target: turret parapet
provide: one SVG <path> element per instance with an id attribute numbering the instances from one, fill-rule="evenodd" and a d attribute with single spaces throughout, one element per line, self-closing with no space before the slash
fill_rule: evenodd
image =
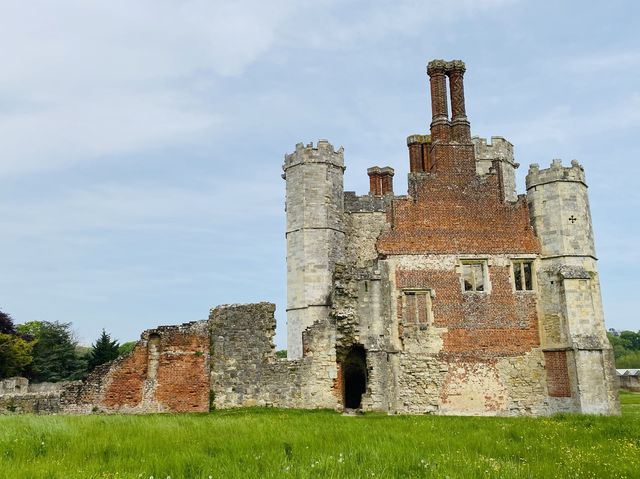
<path id="1" fill-rule="evenodd" d="M 492 136 L 489 144 L 486 138 L 475 136 L 470 139 L 474 146 L 475 158 L 476 174 L 480 175 L 497 174 L 499 178 L 500 186 L 504 200 L 511 202 L 517 201 L 517 197 L 515 175 L 515 171 L 520 165 L 514 161 L 513 146 L 509 141 L 502 137 L 498 136 Z"/>
<path id="2" fill-rule="evenodd" d="M 491 161 L 495 160 L 506 161 L 516 168 L 520 165 L 514 161 L 513 146 L 508 140 L 500 136 L 492 136 L 489 144 L 486 138 L 475 136 L 471 140 L 474 145 L 476 161 L 486 160 Z"/>
<path id="3" fill-rule="evenodd" d="M 566 167 L 562 166 L 562 160 L 558 159 L 554 159 L 548 169 L 541 169 L 537 163 L 531 164 L 526 179 L 526 186 L 527 190 L 540 185 L 555 182 L 577 182 L 587 186 L 585 177 L 584 168 L 575 160 L 571 160 L 571 166 Z"/>
<path id="4" fill-rule="evenodd" d="M 344 148 L 341 147 L 336 150 L 328 140 L 322 139 L 318 141 L 316 146 L 311 142 L 305 146 L 302 142 L 297 144 L 293 153 L 285 155 L 285 161 L 283 167 L 285 171 L 289 168 L 302 163 L 327 163 L 345 170 L 344 161 Z"/>

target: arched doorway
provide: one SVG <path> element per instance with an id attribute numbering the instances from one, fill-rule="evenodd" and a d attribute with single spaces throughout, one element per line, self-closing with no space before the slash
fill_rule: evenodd
<path id="1" fill-rule="evenodd" d="M 342 363 L 343 389 L 343 403 L 345 409 L 358 409 L 361 407 L 362 397 L 366 390 L 367 380 L 366 357 L 366 352 L 363 346 L 359 345 L 355 345 L 350 349 Z"/>

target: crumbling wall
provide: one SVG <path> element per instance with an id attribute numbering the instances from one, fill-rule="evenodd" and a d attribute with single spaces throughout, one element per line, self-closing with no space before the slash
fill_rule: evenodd
<path id="1" fill-rule="evenodd" d="M 89 404 L 100 411 L 140 413 L 153 412 L 205 412 L 209 410 L 209 345 L 208 326 L 206 321 L 199 321 L 176 326 L 164 326 L 143 332 L 141 339 L 127 356 L 118 359 L 102 369 L 95 372 L 86 382 L 78 393 L 81 404 Z"/>
<path id="2" fill-rule="evenodd" d="M 299 408 L 335 408 L 338 404 L 335 388 L 337 373 L 335 357 L 335 329 L 328 321 L 316 323 L 303 332 L 304 358 L 292 360 L 276 358 L 273 337 L 275 333 L 275 304 L 263 302 L 255 304 L 237 305 L 222 305 L 212 309 L 210 314 L 211 352 L 211 389 L 213 406 L 217 408 L 256 406 L 294 407 Z"/>
<path id="3" fill-rule="evenodd" d="M 3 384 L 0 394 L 0 412 L 67 413 L 87 414 L 93 412 L 147 413 L 152 412 L 205 412 L 209 410 L 209 343 L 208 324 L 205 320 L 176 326 L 165 326 L 145 331 L 133 350 L 127 355 L 98 367 L 83 381 L 28 385 L 25 392 L 24 382 L 14 381 L 12 392 L 7 392 L 9 385 Z"/>

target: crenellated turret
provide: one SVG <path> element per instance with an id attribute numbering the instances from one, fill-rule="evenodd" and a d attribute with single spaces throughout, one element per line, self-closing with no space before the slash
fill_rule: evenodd
<path id="1" fill-rule="evenodd" d="M 326 320 L 329 312 L 329 300 L 335 263 L 342 261 L 344 256 L 343 197 L 343 177 L 344 169 L 343 148 L 337 150 L 326 140 L 320 140 L 314 148 L 312 143 L 305 146 L 301 143 L 297 144 L 294 152 L 285 156 L 285 161 L 283 166 L 286 183 L 287 299 L 288 357 L 293 359 L 303 357 L 302 332 L 317 321 Z"/>
<path id="2" fill-rule="evenodd" d="M 559 360 L 568 364 L 571 380 L 571 397 L 576 399 L 579 410 L 586 413 L 610 414 L 618 409 L 612 350 L 606 338 L 599 280 L 593 236 L 593 232 L 584 169 L 574 159 L 569 167 L 563 167 L 561 160 L 553 160 L 550 168 L 542 169 L 536 164 L 531 165 L 526 180 L 528 202 L 531 221 L 541 244 L 542 254 L 538 277 L 540 293 L 544 299 L 541 309 L 545 354 L 555 362 Z"/>

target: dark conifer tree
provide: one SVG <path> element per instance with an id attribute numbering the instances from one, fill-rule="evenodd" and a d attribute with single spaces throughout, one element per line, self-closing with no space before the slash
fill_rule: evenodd
<path id="1" fill-rule="evenodd" d="M 89 371 L 92 371 L 97 366 L 116 359 L 119 355 L 119 345 L 117 340 L 112 340 L 109 334 L 103 329 L 101 335 L 92 347 L 91 351 L 89 354 Z"/>
<path id="2" fill-rule="evenodd" d="M 70 323 L 65 323 L 41 321 L 33 321 L 18 326 L 19 332 L 27 334 L 35 339 L 33 347 L 33 358 L 28 376 L 35 382 L 53 382 L 80 379 L 86 374 L 86 362 L 77 355 L 77 342 L 72 335 Z"/>
<path id="3" fill-rule="evenodd" d="M 15 326 L 14 325 L 13 320 L 10 315 L 0 311 L 0 334 L 16 334 Z"/>

